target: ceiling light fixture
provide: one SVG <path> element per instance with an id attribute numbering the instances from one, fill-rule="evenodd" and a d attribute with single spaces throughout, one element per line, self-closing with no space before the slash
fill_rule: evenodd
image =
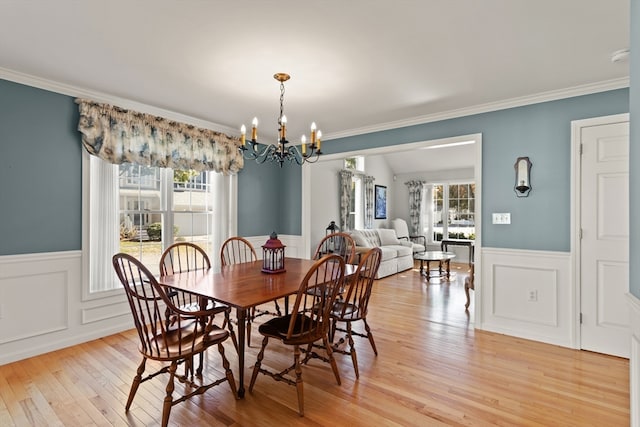
<path id="1" fill-rule="evenodd" d="M 316 162 L 321 154 L 321 131 L 317 130 L 315 122 L 311 124 L 310 144 L 307 148 L 306 136 L 302 134 L 301 141 L 301 151 L 294 145 L 287 147 L 288 142 L 286 138 L 286 126 L 287 120 L 284 114 L 283 104 L 285 89 L 284 82 L 290 79 L 289 75 L 285 73 L 276 73 L 274 77 L 280 84 L 280 113 L 278 119 L 278 145 L 270 144 L 261 151 L 259 149 L 259 143 L 257 139 L 257 131 L 258 121 L 256 116 L 252 122 L 252 130 L 250 143 L 247 147 L 246 138 L 246 128 L 244 123 L 241 128 L 241 144 L 239 149 L 244 158 L 255 160 L 260 164 L 266 161 L 278 162 L 281 168 L 286 160 L 291 163 L 295 161 L 299 166 L 306 162 L 311 163 Z"/>

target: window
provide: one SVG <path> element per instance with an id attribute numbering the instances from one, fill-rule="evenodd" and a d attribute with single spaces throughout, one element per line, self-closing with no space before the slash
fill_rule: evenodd
<path id="1" fill-rule="evenodd" d="M 363 181 L 361 175 L 352 175 L 351 194 L 348 230 L 363 229 L 364 227 L 364 217 L 363 194 Z"/>
<path id="2" fill-rule="evenodd" d="M 443 237 L 465 239 L 475 239 L 475 183 L 461 183 L 459 184 L 433 184 L 432 189 L 431 203 L 424 203 L 425 208 L 423 214 L 424 231 L 432 243 L 441 241 Z M 429 191 L 424 192 L 428 195 Z"/>
<path id="3" fill-rule="evenodd" d="M 357 157 L 352 157 L 344 159 L 344 168 L 355 172 L 359 172 L 364 173 L 365 169 L 365 158 L 362 156 L 355 156 Z"/>
<path id="4" fill-rule="evenodd" d="M 84 242 L 88 253 L 89 293 L 108 291 L 121 287 L 111 267 L 111 256 L 118 252 L 127 253 L 142 261 L 153 274 L 159 274 L 158 263 L 162 250 L 176 241 L 190 241 L 202 246 L 211 257 L 214 246 L 214 209 L 215 193 L 213 180 L 222 175 L 211 172 L 182 171 L 129 164 L 115 165 L 109 164 L 93 156 L 88 156 L 90 175 L 88 188 L 89 208 L 86 214 L 89 224 L 88 241 Z"/>

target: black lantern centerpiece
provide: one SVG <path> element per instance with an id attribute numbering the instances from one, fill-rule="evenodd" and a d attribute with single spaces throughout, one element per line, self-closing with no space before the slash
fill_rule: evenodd
<path id="1" fill-rule="evenodd" d="M 326 239 L 325 249 L 324 247 L 326 253 L 333 253 L 336 249 L 336 240 L 333 236 Z M 325 237 L 327 237 L 340 231 L 340 227 L 336 225 L 335 221 L 331 221 L 328 227 L 326 228 Z"/>
<path id="2" fill-rule="evenodd" d="M 285 272 L 285 267 L 284 263 L 285 257 L 284 251 L 285 247 L 277 237 L 277 235 L 274 230 L 270 236 L 269 240 L 262 246 L 263 250 L 263 263 L 262 272 L 269 273 L 280 273 Z"/>

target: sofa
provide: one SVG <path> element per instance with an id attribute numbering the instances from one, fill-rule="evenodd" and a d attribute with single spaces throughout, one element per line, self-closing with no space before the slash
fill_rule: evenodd
<path id="1" fill-rule="evenodd" d="M 398 239 L 395 230 L 391 229 L 368 229 L 366 230 L 354 230 L 349 233 L 353 239 L 356 245 L 356 254 L 362 254 L 374 247 L 379 247 L 382 252 L 381 263 L 375 278 L 377 279 L 389 276 L 414 267 L 413 254 L 413 242 Z"/>

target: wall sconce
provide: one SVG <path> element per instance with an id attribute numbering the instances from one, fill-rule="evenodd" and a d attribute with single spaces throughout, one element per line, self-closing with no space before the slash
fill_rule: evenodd
<path id="1" fill-rule="evenodd" d="M 528 197 L 529 193 L 532 188 L 530 180 L 530 172 L 532 164 L 528 157 L 518 157 L 514 166 L 515 172 L 515 184 L 514 189 L 516 193 L 517 197 Z"/>

